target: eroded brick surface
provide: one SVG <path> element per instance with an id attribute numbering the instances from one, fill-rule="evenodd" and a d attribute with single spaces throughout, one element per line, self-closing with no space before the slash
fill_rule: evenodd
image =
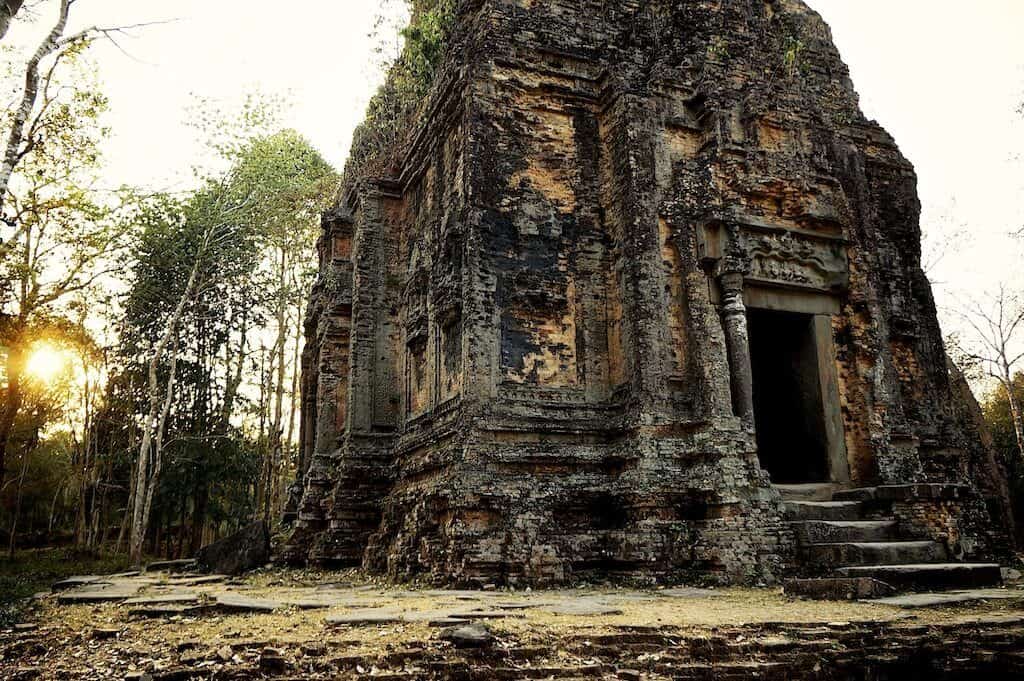
<path id="1" fill-rule="evenodd" d="M 349 177 L 336 209 L 324 217 L 320 278 L 310 300 L 304 370 L 302 479 L 293 492 L 288 560 L 362 566 L 400 578 L 424 574 L 445 582 L 555 583 L 601 575 L 673 580 L 699 575 L 725 582 L 776 581 L 793 560 L 793 535 L 781 518 L 776 482 L 799 482 L 803 473 L 848 486 L 929 481 L 967 482 L 974 486 L 959 504 L 942 509 L 942 526 L 974 557 L 1006 548 L 1005 479 L 978 432 L 971 399 L 947 368 L 930 288 L 920 265 L 919 207 L 914 170 L 885 131 L 861 114 L 856 93 L 823 21 L 800 1 L 477 0 L 463 3 L 458 29 L 430 99 L 391 178 Z M 774 399 L 769 360 L 749 349 L 785 322 L 807 348 L 770 348 L 800 381 Z"/>

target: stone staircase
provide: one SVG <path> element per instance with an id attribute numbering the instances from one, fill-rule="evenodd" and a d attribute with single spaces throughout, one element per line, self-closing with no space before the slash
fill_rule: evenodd
<path id="1" fill-rule="evenodd" d="M 954 560 L 943 543 L 905 537 L 895 517 L 883 515 L 860 499 L 871 496 L 858 490 L 840 490 L 836 485 L 775 485 L 784 499 L 784 515 L 797 537 L 800 564 L 798 572 L 809 579 L 791 580 L 786 590 L 796 595 L 834 597 L 837 592 L 843 597 L 881 597 L 900 591 L 967 589 L 993 586 L 1002 583 L 1000 565 L 991 563 L 967 563 Z"/>

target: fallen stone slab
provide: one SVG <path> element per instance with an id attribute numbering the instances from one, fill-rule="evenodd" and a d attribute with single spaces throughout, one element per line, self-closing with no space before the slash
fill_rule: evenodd
<path id="1" fill-rule="evenodd" d="M 989 600 L 1024 600 L 1024 593 L 994 589 L 980 589 L 950 592 L 909 594 L 873 600 L 871 603 L 907 609 L 938 607 L 963 604 Z"/>
<path id="2" fill-rule="evenodd" d="M 370 592 L 379 593 L 383 593 L 383 590 L 370 584 L 361 584 L 353 587 L 351 582 L 327 582 L 323 584 L 317 584 L 312 591 L 351 591 L 355 593 L 365 594 Z"/>
<path id="3" fill-rule="evenodd" d="M 1015 626 L 1024 624 L 1024 613 L 1016 612 L 1011 614 L 999 615 L 965 616 L 953 621 L 954 626 Z"/>
<path id="4" fill-rule="evenodd" d="M 185 572 L 194 569 L 197 565 L 195 559 L 180 559 L 174 560 L 159 561 L 148 564 L 145 569 L 146 572 L 169 572 L 173 573 L 180 572 Z"/>
<path id="5" fill-rule="evenodd" d="M 379 609 L 369 609 L 365 610 L 356 610 L 328 616 L 324 619 L 328 625 L 341 626 L 369 626 L 387 624 L 395 624 L 408 621 L 401 612 Z"/>
<path id="6" fill-rule="evenodd" d="M 263 566 L 270 560 L 270 533 L 267 524 L 262 520 L 253 523 L 230 535 L 199 550 L 196 557 L 197 564 L 204 570 L 229 575 L 238 575 Z"/>
<path id="7" fill-rule="evenodd" d="M 206 584 L 220 583 L 228 579 L 226 575 L 215 574 L 215 575 L 192 576 L 172 578 L 167 580 L 167 584 L 175 586 L 196 586 Z"/>
<path id="8" fill-rule="evenodd" d="M 228 611 L 241 612 L 266 613 L 273 612 L 284 607 L 282 603 L 268 599 L 256 598 L 235 594 L 219 594 L 215 598 L 216 606 L 220 609 Z"/>
<path id="9" fill-rule="evenodd" d="M 446 627 L 458 626 L 469 623 L 470 621 L 453 617 L 438 617 L 440 618 L 426 620 L 429 627 Z"/>
<path id="10" fill-rule="evenodd" d="M 194 603 L 198 601 L 199 597 L 198 593 L 188 592 L 164 593 L 163 594 L 147 595 L 126 600 L 123 605 L 134 606 L 141 606 L 156 605 L 174 603 Z"/>
<path id="11" fill-rule="evenodd" d="M 892 596 L 896 593 L 896 589 L 888 584 L 869 577 L 859 578 L 825 578 L 795 579 L 787 580 L 784 584 L 784 592 L 786 596 L 805 598 L 815 600 L 832 600 L 836 601 L 874 599 Z"/>
<path id="12" fill-rule="evenodd" d="M 349 590 L 354 588 L 351 582 L 331 582 L 329 583 L 319 584 L 313 588 L 317 591 L 330 591 Z"/>
<path id="13" fill-rule="evenodd" d="M 387 598 L 394 600 L 415 599 L 422 598 L 427 595 L 426 592 L 402 590 L 396 590 L 394 591 L 381 591 L 380 597 Z"/>
<path id="14" fill-rule="evenodd" d="M 303 610 L 327 609 L 334 605 L 330 602 L 325 600 L 307 599 L 286 599 L 284 604 Z"/>
<path id="15" fill-rule="evenodd" d="M 537 602 L 527 601 L 518 601 L 516 602 L 496 602 L 492 604 L 496 609 L 503 610 L 516 610 L 535 609 L 553 605 L 553 602 L 549 601 L 541 601 Z"/>
<path id="16" fill-rule="evenodd" d="M 481 620 L 494 619 L 523 618 L 524 614 L 517 612 L 512 612 L 497 610 L 474 610 L 470 611 L 463 611 L 451 613 L 450 617 L 463 620 Z"/>
<path id="17" fill-rule="evenodd" d="M 380 607 L 381 603 L 368 600 L 342 596 L 330 597 L 329 595 L 319 596 L 320 595 L 306 598 L 291 598 L 283 599 L 286 604 L 297 608 L 306 610 L 339 607 L 362 609 L 369 609 Z"/>
<path id="18" fill-rule="evenodd" d="M 445 610 L 435 609 L 431 610 L 407 611 L 401 614 L 402 621 L 407 622 L 425 622 L 432 626 L 449 626 L 459 624 L 466 624 L 470 622 L 470 619 L 456 616 Z"/>
<path id="19" fill-rule="evenodd" d="M 109 578 L 92 575 L 80 575 L 76 576 L 72 576 L 54 583 L 51 587 L 52 592 L 56 592 L 76 588 L 88 585 L 101 585 L 110 584 Z"/>
<path id="20" fill-rule="evenodd" d="M 141 587 L 136 585 L 117 584 L 106 587 L 96 587 L 88 586 L 62 592 L 58 595 L 57 602 L 62 605 L 113 602 L 120 602 L 137 595 Z"/>
<path id="21" fill-rule="evenodd" d="M 182 617 L 197 617 L 208 613 L 211 609 L 209 605 L 199 604 L 168 603 L 164 604 L 143 605 L 134 607 L 128 612 L 130 616 L 150 618 L 157 618 L 181 616 Z"/>

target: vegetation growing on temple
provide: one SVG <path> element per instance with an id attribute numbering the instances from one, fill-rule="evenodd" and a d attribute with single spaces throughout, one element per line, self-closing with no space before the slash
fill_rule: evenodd
<path id="1" fill-rule="evenodd" d="M 377 174 L 384 172 L 395 160 L 405 134 L 415 127 L 416 114 L 433 84 L 444 55 L 444 49 L 454 27 L 457 15 L 458 0 L 405 0 L 410 12 L 410 22 L 401 32 L 403 43 L 402 51 L 389 68 L 385 82 L 370 101 L 364 122 L 356 129 L 345 173 L 346 180 L 368 173 Z"/>

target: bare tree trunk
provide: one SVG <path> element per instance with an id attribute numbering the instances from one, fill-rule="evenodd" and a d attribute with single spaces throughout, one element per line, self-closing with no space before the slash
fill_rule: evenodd
<path id="1" fill-rule="evenodd" d="M 59 41 L 67 25 L 72 0 L 61 0 L 58 19 L 54 26 L 26 64 L 24 90 L 18 107 L 15 111 L 8 137 L 2 163 L 0 163 L 0 215 L 2 215 L 10 178 L 20 158 L 28 119 L 35 105 L 38 96 L 40 77 L 40 64 L 45 57 L 59 48 Z"/>
<path id="2" fill-rule="evenodd" d="M 209 490 L 208 486 L 204 485 L 198 489 L 194 498 L 193 507 L 193 522 L 191 534 L 189 542 L 189 554 L 194 556 L 203 545 L 206 523 L 206 515 L 208 507 L 209 495 Z"/>
<path id="3" fill-rule="evenodd" d="M 1008 401 L 1015 433 L 1018 451 L 1024 461 L 1024 415 L 1022 415 L 1021 406 L 1014 392 L 1014 386 L 1011 368 L 1005 362 L 1003 366 L 1004 382 L 1003 386 L 1007 393 Z"/>
<path id="4" fill-rule="evenodd" d="M 247 356 L 246 348 L 247 338 L 248 312 L 244 311 L 242 315 L 239 344 L 237 354 L 237 365 L 232 363 L 230 353 L 230 340 L 226 344 L 229 353 L 226 359 L 226 365 L 229 373 L 225 390 L 222 407 L 220 427 L 226 430 L 229 426 L 233 411 L 235 399 L 243 378 L 244 366 Z M 234 374 L 230 373 L 234 365 Z"/>
<path id="5" fill-rule="evenodd" d="M 289 401 L 289 409 L 288 428 L 286 440 L 286 446 L 290 448 L 294 441 L 296 417 L 300 399 L 299 390 L 299 379 L 301 372 L 301 357 L 302 333 L 301 309 L 296 309 L 296 318 L 292 364 L 291 383 Z"/>
<path id="6" fill-rule="evenodd" d="M 145 434 L 142 441 L 147 446 L 145 459 L 140 445 L 140 465 L 138 469 L 138 478 L 132 532 L 133 536 L 131 560 L 135 566 L 141 565 L 141 549 L 148 527 L 148 523 L 163 461 L 163 437 L 170 406 L 173 398 L 177 364 L 178 340 L 175 334 L 171 352 L 171 361 L 163 406 L 160 411 L 154 418 L 153 427 L 156 431 L 151 442 L 147 442 L 147 438 Z M 151 369 L 151 376 L 155 376 L 155 369 Z"/>
<path id="7" fill-rule="evenodd" d="M 136 473 L 136 489 L 130 539 L 130 557 L 133 565 L 141 567 L 143 544 L 148 527 L 153 497 L 162 464 L 163 435 L 172 399 L 178 358 L 178 326 L 195 289 L 202 257 L 197 255 L 184 290 L 150 359 L 148 370 L 149 386 L 149 408 L 140 445 Z M 172 344 L 171 361 L 166 388 L 162 400 L 160 395 L 158 370 L 160 361 L 169 344 Z"/>
<path id="8" fill-rule="evenodd" d="M 23 4 L 23 0 L 0 0 L 0 41 L 6 36 L 13 19 Z"/>
<path id="9" fill-rule="evenodd" d="M 63 489 L 63 482 L 59 482 L 56 487 L 51 504 L 48 521 L 47 530 L 47 536 L 52 538 L 53 528 L 55 523 L 56 507 L 59 496 Z"/>
<path id="10" fill-rule="evenodd" d="M 16 501 L 10 531 L 8 552 L 10 559 L 14 557 L 16 546 L 16 539 L 17 527 L 20 515 L 22 503 L 24 482 L 27 472 L 29 460 L 34 445 L 30 443 L 25 449 L 23 457 L 22 467 L 17 489 Z"/>
<path id="11" fill-rule="evenodd" d="M 261 343 L 260 352 L 260 385 L 258 406 L 259 414 L 259 432 L 257 444 L 260 449 L 260 471 L 256 481 L 254 513 L 256 518 L 261 517 L 266 486 L 267 472 L 267 449 L 266 445 L 267 407 L 268 402 L 267 395 L 266 349 Z"/>
<path id="12" fill-rule="evenodd" d="M 274 412 L 272 434 L 273 439 L 269 491 L 265 518 L 269 521 L 279 495 L 279 477 L 283 446 L 284 397 L 286 372 L 286 348 L 288 336 L 287 312 L 288 274 L 287 249 L 282 246 L 280 250 L 277 313 L 278 334 L 275 347 L 277 358 Z"/>
<path id="13" fill-rule="evenodd" d="M 94 511 L 94 524 L 92 532 L 92 538 L 93 542 L 89 549 L 100 549 L 107 544 L 109 525 L 106 512 L 109 489 L 109 485 L 101 483 L 102 487 L 96 507 Z"/>
<path id="14" fill-rule="evenodd" d="M 114 551 L 115 555 L 120 553 L 130 527 L 136 496 L 136 481 L 137 479 L 136 470 L 134 467 L 129 470 L 129 493 L 126 505 Z"/>
<path id="15" fill-rule="evenodd" d="M 8 388 L 5 394 L 2 412 L 0 412 L 0 486 L 3 485 L 6 470 L 5 466 L 6 454 L 10 441 L 16 419 L 21 407 L 23 398 L 21 382 L 26 358 L 22 340 L 19 336 L 11 345 L 7 360 L 7 372 Z"/>

